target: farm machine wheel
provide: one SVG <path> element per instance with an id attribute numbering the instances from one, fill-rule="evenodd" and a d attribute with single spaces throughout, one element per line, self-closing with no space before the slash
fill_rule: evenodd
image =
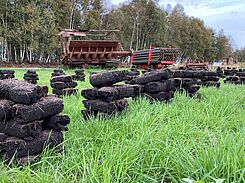
<path id="1" fill-rule="evenodd" d="M 71 67 L 71 59 L 67 56 L 62 59 L 62 64 L 69 67 L 70 65 Z"/>

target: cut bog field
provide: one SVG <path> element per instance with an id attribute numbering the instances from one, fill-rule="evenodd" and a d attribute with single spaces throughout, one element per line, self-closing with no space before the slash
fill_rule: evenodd
<path id="1" fill-rule="evenodd" d="M 153 73 L 152 77 L 146 74 L 140 78 L 132 78 L 127 85 L 121 84 L 124 76 L 120 76 L 115 82 L 105 77 L 104 78 L 108 84 L 104 84 L 103 79 L 98 78 L 105 76 L 97 74 L 103 70 L 93 69 L 88 69 L 84 71 L 64 70 L 65 74 L 71 76 L 75 75 L 77 84 L 60 82 L 59 78 L 69 78 L 62 74 L 53 79 L 52 85 L 60 89 L 66 84 L 69 88 L 76 88 L 77 92 L 72 95 L 66 95 L 60 98 L 45 97 L 46 101 L 35 97 L 23 99 L 25 95 L 19 99 L 10 94 L 16 91 L 11 89 L 16 84 L 8 85 L 7 90 L 9 94 L 7 100 L 0 102 L 0 121 L 10 117 L 14 105 L 16 116 L 25 122 L 10 121 L 18 128 L 31 124 L 26 122 L 45 119 L 42 124 L 58 131 L 67 131 L 63 135 L 62 150 L 57 153 L 56 149 L 45 148 L 38 160 L 34 163 L 26 166 L 9 165 L 0 160 L 0 182 L 108 182 L 180 182 L 186 178 L 196 181 L 207 182 L 213 182 L 217 179 L 224 179 L 224 182 L 245 182 L 245 160 L 244 156 L 245 148 L 245 85 L 237 85 L 229 83 L 225 83 L 220 79 L 220 87 L 205 87 L 203 83 L 210 80 L 216 82 L 216 77 L 211 72 L 202 75 L 204 79 L 199 87 L 193 75 L 186 77 L 180 72 L 176 74 L 179 79 L 174 79 L 162 72 Z M 114 113 L 109 118 L 102 116 L 84 119 L 81 111 L 86 109 L 82 101 L 86 100 L 81 94 L 90 96 L 90 106 L 95 100 L 105 104 L 112 104 L 119 100 L 127 100 L 127 107 L 119 113 Z M 52 69 L 35 69 L 38 76 L 37 84 L 41 86 L 48 85 L 48 93 L 52 94 L 51 79 Z M 39 137 L 25 144 L 23 139 L 18 141 L 23 147 L 32 146 L 48 136 L 46 129 L 37 135 Z M 14 69 L 15 78 L 22 80 L 28 69 Z M 33 90 L 41 97 L 42 93 L 31 85 L 26 85 L 26 91 Z M 169 102 L 161 100 L 152 101 L 156 92 Z M 180 89 L 174 90 L 174 85 L 180 86 L 179 82 L 185 82 L 184 92 Z M 137 85 L 143 85 L 146 91 L 142 95 L 138 96 L 139 91 L 143 90 Z M 91 86 L 89 78 L 92 72 L 98 73 L 91 78 L 95 78 Z M 67 116 L 56 114 L 62 110 L 61 98 L 64 104 L 63 112 Z M 199 93 L 194 97 L 190 97 L 190 93 Z M 0 141 L 7 137 L 0 134 Z M 174 93 L 174 96 L 166 97 L 168 93 Z M 28 100 L 33 103 L 26 108 Z M 71 123 L 66 123 L 68 115 Z M 23 150 L 18 153 L 29 154 Z M 49 113 L 54 116 L 47 119 Z M 15 136 L 23 137 L 16 132 Z M 129 95 L 135 97 L 125 99 Z M 117 82 L 117 86 L 110 86 Z M 29 114 L 25 111 L 34 111 Z M 164 82 L 158 81 L 165 78 Z M 10 145 L 17 142 L 11 141 Z M 18 93 L 18 87 L 14 87 Z M 55 139 L 58 134 L 54 134 Z"/>

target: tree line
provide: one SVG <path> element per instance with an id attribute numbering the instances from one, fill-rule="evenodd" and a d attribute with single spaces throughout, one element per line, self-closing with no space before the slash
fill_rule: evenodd
<path id="1" fill-rule="evenodd" d="M 26 62 L 31 63 L 48 63 L 59 60 L 59 46 L 58 33 L 63 29 L 69 28 L 72 29 L 79 27 L 83 29 L 119 29 L 120 31 L 117 35 L 117 39 L 121 41 L 122 45 L 126 50 L 131 49 L 136 50 L 149 48 L 150 46 L 163 47 L 173 47 L 180 48 L 181 52 L 180 55 L 182 59 L 187 59 L 209 61 L 220 60 L 224 57 L 235 54 L 239 61 L 244 61 L 244 50 L 236 50 L 233 54 L 231 44 L 231 39 L 225 35 L 223 30 L 216 32 L 211 28 L 207 27 L 201 19 L 189 16 L 185 13 L 183 5 L 178 4 L 172 8 L 169 4 L 167 7 L 162 7 L 154 0 L 130 0 L 115 7 L 108 7 L 109 0 L 6 0 L 0 0 L 0 61 L 20 63 Z"/>

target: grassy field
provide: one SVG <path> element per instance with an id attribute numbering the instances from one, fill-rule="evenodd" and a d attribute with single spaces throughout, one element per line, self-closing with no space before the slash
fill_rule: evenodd
<path id="1" fill-rule="evenodd" d="M 205 182 L 232 182 L 237 183 L 245 181 L 245 86 L 225 85 L 223 84 L 220 89 L 210 88 L 202 88 L 200 92 L 201 96 L 200 100 L 189 98 L 177 93 L 172 103 L 168 104 L 160 103 L 150 104 L 148 100 L 144 99 L 136 101 L 129 100 L 129 107 L 127 111 L 110 119 L 96 119 L 85 122 L 82 118 L 80 111 L 84 108 L 82 102 L 83 98 L 79 95 L 64 98 L 65 106 L 64 112 L 72 118 L 69 126 L 69 131 L 65 133 L 64 152 L 59 154 L 48 151 L 43 152 L 41 161 L 27 167 L 6 167 L 0 160 L 0 182 L 55 182 L 59 183 L 82 182 L 161 182 L 189 182 L 193 180 L 200 183 Z M 48 84 L 52 69 L 42 69 L 38 71 L 40 79 L 39 84 Z M 22 79 L 25 69 L 16 69 L 16 77 Z M 90 86 L 87 78 L 86 82 L 79 82 L 79 90 Z M 72 74 L 73 70 L 66 70 L 66 74 Z"/>

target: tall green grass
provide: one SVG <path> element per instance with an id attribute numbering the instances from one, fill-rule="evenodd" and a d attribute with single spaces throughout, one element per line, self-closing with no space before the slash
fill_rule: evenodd
<path id="1" fill-rule="evenodd" d="M 65 133 L 64 152 L 57 154 L 47 150 L 43 152 L 41 160 L 35 164 L 23 167 L 8 167 L 0 162 L 0 182 L 113 182 L 180 182 L 185 178 L 201 182 L 213 182 L 217 179 L 224 179 L 224 182 L 245 182 L 245 86 L 225 85 L 223 84 L 220 89 L 212 88 L 201 88 L 200 93 L 201 99 L 193 99 L 177 93 L 172 103 L 166 104 L 159 102 L 152 104 L 147 100 L 143 98 L 137 101 L 129 100 L 129 108 L 124 112 L 109 119 L 92 119 L 84 122 L 80 112 L 83 108 L 80 92 L 77 96 L 64 97 L 65 111 L 71 118 L 71 124 L 69 124 L 69 131 Z M 51 69 L 42 69 L 38 71 L 40 78 L 39 84 L 49 84 Z M 90 86 L 87 78 L 86 82 L 79 82 L 79 90 Z M 16 77 L 22 78 L 25 70 L 16 70 Z M 66 74 L 72 74 L 74 70 L 67 70 Z M 92 70 L 87 70 L 87 75 Z"/>

